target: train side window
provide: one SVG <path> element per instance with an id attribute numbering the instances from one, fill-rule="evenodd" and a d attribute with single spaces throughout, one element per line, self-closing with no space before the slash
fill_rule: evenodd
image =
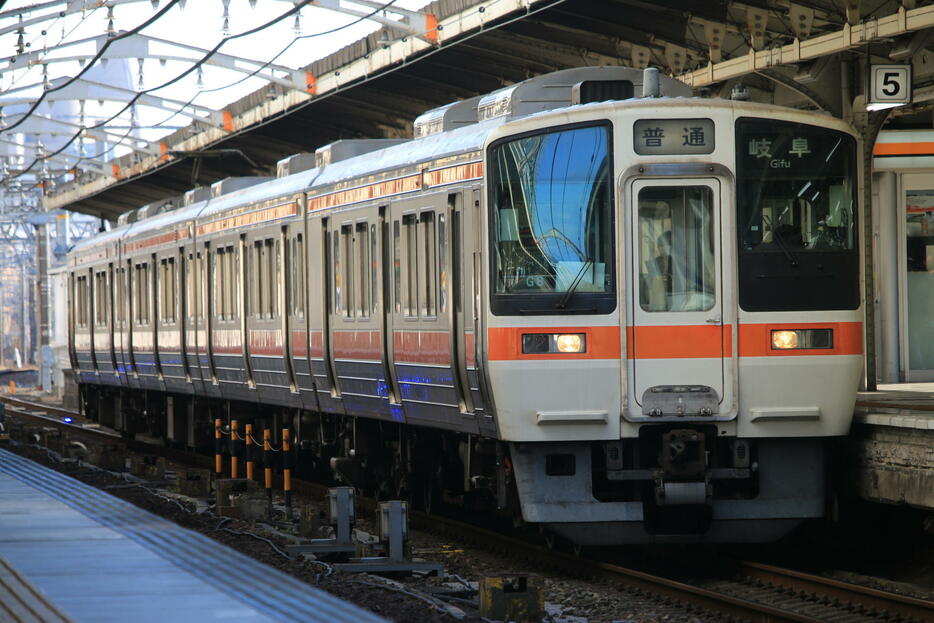
<path id="1" fill-rule="evenodd" d="M 461 277 L 455 279 L 452 295 L 455 314 L 462 312 L 462 301 L 461 284 L 467 279 L 467 275 L 462 275 L 463 266 L 462 255 L 462 229 L 463 225 L 462 220 L 462 215 L 460 211 L 454 211 L 452 215 L 452 264 L 451 271 L 453 275 L 461 275 Z"/>
<path id="2" fill-rule="evenodd" d="M 136 320 L 138 325 L 145 326 L 149 324 L 150 320 L 150 290 L 149 267 L 148 261 L 136 265 L 135 270 L 135 274 L 136 278 L 135 283 L 136 295 Z"/>
<path id="3" fill-rule="evenodd" d="M 417 227 L 418 223 L 416 214 L 403 215 L 404 239 L 405 272 L 403 282 L 403 312 L 406 317 L 418 317 L 418 260 Z"/>
<path id="4" fill-rule="evenodd" d="M 196 256 L 196 260 L 192 271 L 194 278 L 194 296 L 193 300 L 194 308 L 194 315 L 196 319 L 201 320 L 204 316 L 204 291 L 203 287 L 204 273 L 204 260 L 200 251 Z"/>
<path id="5" fill-rule="evenodd" d="M 341 244 L 341 253 L 342 271 L 339 271 L 344 290 L 343 297 L 343 317 L 349 319 L 354 317 L 354 283 L 353 260 L 354 245 L 353 244 L 353 225 L 343 225 L 340 232 Z"/>
<path id="6" fill-rule="evenodd" d="M 115 307 L 114 312 L 116 324 L 122 327 L 125 319 L 125 315 L 124 310 L 126 298 L 125 285 L 125 269 L 121 267 L 115 271 L 115 296 L 114 303 Z"/>
<path id="7" fill-rule="evenodd" d="M 281 251 L 279 239 L 267 239 L 266 244 L 267 256 L 268 294 L 267 305 L 268 311 L 267 318 L 274 318 L 279 316 L 279 292 L 281 277 L 279 274 L 280 257 Z"/>
<path id="8" fill-rule="evenodd" d="M 212 255 L 213 271 L 212 270 L 215 308 L 214 313 L 220 319 L 224 319 L 225 295 L 224 288 L 223 249 L 216 249 Z"/>
<path id="9" fill-rule="evenodd" d="M 220 320 L 231 320 L 235 318 L 234 310 L 236 301 L 236 265 L 234 261 L 234 246 L 216 249 L 215 256 L 215 268 L 214 272 L 217 309 L 217 315 Z"/>
<path id="10" fill-rule="evenodd" d="M 228 276 L 227 287 L 227 299 L 228 320 L 233 320 L 237 318 L 238 291 L 237 287 L 240 277 L 240 271 L 241 269 L 234 246 L 228 246 L 225 256 L 227 265 L 226 270 Z"/>
<path id="11" fill-rule="evenodd" d="M 262 241 L 255 241 L 249 254 L 246 259 L 247 265 L 247 271 L 250 276 L 246 288 L 247 314 L 252 315 L 258 318 L 262 318 L 262 295 L 264 282 L 262 254 Z"/>
<path id="12" fill-rule="evenodd" d="M 342 268 L 342 259 L 340 251 L 340 240 L 341 236 L 339 232 L 335 231 L 332 233 L 333 239 L 333 252 L 331 257 L 331 261 L 333 265 L 333 279 L 334 313 L 337 315 L 343 315 L 344 298 L 343 300 L 344 291 Z"/>
<path id="13" fill-rule="evenodd" d="M 369 286 L 370 264 L 369 230 L 367 223 L 357 223 L 354 237 L 355 253 L 355 260 L 357 264 L 357 282 L 354 287 L 356 307 L 356 317 L 365 319 L 370 317 L 370 290 Z"/>
<path id="14" fill-rule="evenodd" d="M 298 234 L 293 240 L 291 257 L 292 265 L 291 275 L 292 283 L 292 309 L 294 314 L 298 317 L 304 317 L 305 309 L 305 252 L 303 234 Z"/>
<path id="15" fill-rule="evenodd" d="M 203 312 L 202 285 L 202 257 L 200 252 L 196 254 L 189 254 L 188 258 L 186 278 L 187 288 L 187 314 L 190 319 L 195 320 L 201 320 Z"/>
<path id="16" fill-rule="evenodd" d="M 163 258 L 160 263 L 161 270 L 159 276 L 159 286 L 160 320 L 162 324 L 174 324 L 176 320 L 177 286 L 178 288 L 175 258 Z"/>
<path id="17" fill-rule="evenodd" d="M 447 272 L 447 253 L 448 249 L 447 230 L 447 220 L 445 214 L 438 214 L 438 264 L 439 286 L 438 290 L 439 298 L 439 306 L 442 314 L 447 311 L 447 291 L 446 289 L 448 277 Z"/>
<path id="18" fill-rule="evenodd" d="M 402 308 L 402 278 L 401 269 L 402 253 L 401 230 L 400 221 L 394 221 L 393 226 L 393 286 L 394 290 L 393 295 L 394 308 L 396 313 L 400 313 Z"/>
<path id="19" fill-rule="evenodd" d="M 94 280 L 94 296 L 95 302 L 94 306 L 95 326 L 101 327 L 106 325 L 107 321 L 106 315 L 105 290 L 105 273 L 102 271 L 95 273 Z"/>
<path id="20" fill-rule="evenodd" d="M 78 276 L 76 280 L 76 323 L 78 327 L 83 328 L 87 327 L 87 299 L 88 295 L 87 276 Z"/>
<path id="21" fill-rule="evenodd" d="M 377 226 L 374 224 L 370 224 L 370 254 L 369 258 L 370 270 L 370 306 L 374 314 L 378 312 L 378 290 L 379 268 L 377 239 Z"/>
<path id="22" fill-rule="evenodd" d="M 435 213 L 430 211 L 421 213 L 420 217 L 421 231 L 421 246 L 419 256 L 419 263 L 422 268 L 420 273 L 421 289 L 419 299 L 420 311 L 422 318 L 435 318 L 437 314 L 437 285 L 438 273 L 436 228 Z"/>

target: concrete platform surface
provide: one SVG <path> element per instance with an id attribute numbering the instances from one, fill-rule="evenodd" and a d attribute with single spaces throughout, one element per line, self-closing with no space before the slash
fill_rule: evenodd
<path id="1" fill-rule="evenodd" d="M 854 422 L 863 424 L 934 431 L 934 383 L 908 383 L 904 384 L 879 385 L 876 392 L 860 392 L 857 398 Z"/>
<path id="2" fill-rule="evenodd" d="M 14 604 L 11 594 L 17 594 L 20 610 L 42 605 L 56 614 L 46 619 L 85 622 L 179 623 L 189 621 L 260 622 L 297 621 L 378 623 L 384 619 L 235 551 L 203 535 L 180 527 L 115 497 L 0 448 L 0 562 L 0 594 L 5 604 Z"/>

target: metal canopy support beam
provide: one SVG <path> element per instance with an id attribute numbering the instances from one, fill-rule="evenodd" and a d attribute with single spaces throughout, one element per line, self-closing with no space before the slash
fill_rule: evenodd
<path id="1" fill-rule="evenodd" d="M 900 7 L 896 13 L 854 25 L 845 24 L 839 30 L 803 41 L 796 39 L 791 43 L 783 46 L 759 51 L 750 50 L 750 54 L 716 63 L 710 63 L 706 68 L 680 75 L 678 79 L 696 88 L 743 76 L 761 69 L 806 61 L 841 52 L 876 41 L 934 27 L 934 6 L 930 5 L 910 10 Z"/>
<path id="2" fill-rule="evenodd" d="M 144 94 L 140 94 L 135 91 L 80 78 L 58 90 L 49 91 L 45 98 L 46 102 L 85 100 L 100 100 L 127 103 L 136 98 L 136 104 L 158 108 L 198 120 L 209 118 L 214 125 L 221 125 L 221 113 L 192 103 Z M 0 101 L 0 105 L 31 104 L 36 100 L 35 95 L 27 92 L 36 90 L 37 84 L 34 84 L 6 91 Z M 64 77 L 52 80 L 52 89 L 62 85 L 69 79 Z M 18 93 L 25 93 L 20 97 L 9 97 Z"/>

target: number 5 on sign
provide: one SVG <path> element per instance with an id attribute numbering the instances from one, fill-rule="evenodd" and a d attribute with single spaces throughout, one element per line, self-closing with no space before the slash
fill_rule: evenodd
<path id="1" fill-rule="evenodd" d="M 898 105 L 910 103 L 912 98 L 911 65 L 872 65 L 871 98 L 869 103 Z"/>

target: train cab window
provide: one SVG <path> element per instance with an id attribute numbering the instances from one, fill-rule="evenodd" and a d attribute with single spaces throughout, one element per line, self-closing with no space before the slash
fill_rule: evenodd
<path id="1" fill-rule="evenodd" d="M 764 119 L 742 118 L 736 121 L 738 272 L 740 306 L 746 311 L 790 311 L 856 309 L 860 303 L 857 209 L 857 156 L 855 140 L 844 132 L 810 125 Z"/>
<path id="2" fill-rule="evenodd" d="M 366 319 L 370 317 L 370 290 L 369 285 L 371 260 L 370 259 L 369 234 L 368 226 L 366 222 L 357 224 L 354 239 L 356 269 L 356 282 L 354 287 L 356 308 L 355 313 L 358 318 Z"/>
<path id="3" fill-rule="evenodd" d="M 574 126 L 500 140 L 491 146 L 487 158 L 490 178 L 491 246 L 492 311 L 496 314 L 577 313 L 608 313 L 616 307 L 613 235 L 613 194 L 611 190 L 611 131 L 608 123 Z"/>
<path id="4" fill-rule="evenodd" d="M 712 189 L 706 186 L 658 186 L 642 188 L 638 195 L 638 243 L 640 304 L 643 310 L 658 312 L 683 311 L 705 311 L 711 309 L 715 303 L 716 260 L 714 254 L 714 231 L 716 224 Z"/>

